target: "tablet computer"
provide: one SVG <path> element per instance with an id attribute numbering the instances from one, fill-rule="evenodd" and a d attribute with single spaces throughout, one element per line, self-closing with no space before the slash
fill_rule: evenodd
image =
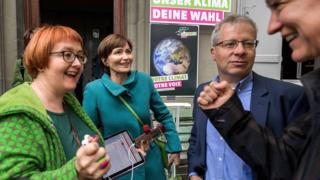
<path id="1" fill-rule="evenodd" d="M 104 180 L 109 178 L 113 179 L 122 175 L 129 172 L 135 168 L 143 164 L 144 162 L 144 157 L 137 151 L 135 147 L 131 146 L 134 142 L 132 138 L 126 130 L 123 130 L 104 139 L 105 143 L 105 147 L 108 154 L 110 158 L 111 166 L 110 170 L 104 175 L 103 176 Z"/>

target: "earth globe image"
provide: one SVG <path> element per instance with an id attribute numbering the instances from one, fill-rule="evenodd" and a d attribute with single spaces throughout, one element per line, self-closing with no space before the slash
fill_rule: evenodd
<path id="1" fill-rule="evenodd" d="M 153 62 L 154 66 L 159 74 L 162 75 L 169 75 L 184 74 L 188 71 L 191 61 L 190 51 L 189 50 L 183 42 L 177 39 L 171 38 L 167 38 L 162 40 L 156 45 L 156 47 L 153 53 Z"/>

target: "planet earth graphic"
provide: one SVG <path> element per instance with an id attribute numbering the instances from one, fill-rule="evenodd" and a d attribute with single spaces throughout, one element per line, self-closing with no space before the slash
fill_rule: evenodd
<path id="1" fill-rule="evenodd" d="M 190 52 L 189 50 L 183 42 L 177 39 L 171 38 L 168 38 L 161 40 L 156 46 L 153 53 L 153 62 L 154 66 L 159 74 L 162 75 L 170 75 L 183 74 L 187 73 L 188 70 L 191 62 Z"/>

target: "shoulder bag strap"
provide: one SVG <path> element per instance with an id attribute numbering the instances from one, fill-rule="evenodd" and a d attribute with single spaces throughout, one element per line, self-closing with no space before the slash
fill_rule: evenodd
<path id="1" fill-rule="evenodd" d="M 137 114 L 133 109 L 121 95 L 118 96 L 119 98 L 122 102 L 134 116 L 140 125 L 142 126 L 145 124 L 143 122 Z"/>

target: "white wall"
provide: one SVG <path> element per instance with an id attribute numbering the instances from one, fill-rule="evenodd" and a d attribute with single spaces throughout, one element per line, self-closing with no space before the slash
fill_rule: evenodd
<path id="1" fill-rule="evenodd" d="M 281 75 L 281 69 L 282 53 L 281 55 L 282 47 L 282 39 L 279 33 L 271 36 L 267 34 L 267 29 L 268 23 L 270 16 L 270 11 L 267 7 L 264 0 L 238 0 L 238 7 L 237 12 L 240 14 L 246 15 L 253 19 L 257 23 L 259 44 L 257 50 L 256 56 L 255 63 L 253 70 L 262 75 L 276 79 L 280 79 Z"/>
<path id="2" fill-rule="evenodd" d="M 198 72 L 198 83 L 200 84 L 211 80 L 213 76 L 215 76 L 219 73 L 217 69 L 216 64 L 211 58 L 210 50 L 211 46 L 211 34 L 214 27 L 206 26 L 201 26 L 200 28 L 199 47 Z"/>

